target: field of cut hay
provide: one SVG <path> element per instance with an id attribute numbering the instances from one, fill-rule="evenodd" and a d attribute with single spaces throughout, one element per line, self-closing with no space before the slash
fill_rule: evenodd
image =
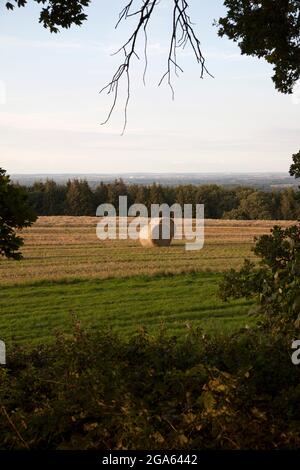
<path id="1" fill-rule="evenodd" d="M 152 331 L 157 331 L 160 324 L 164 324 L 175 334 L 181 334 L 188 328 L 199 326 L 208 332 L 222 331 L 226 333 L 253 323 L 253 318 L 248 316 L 249 301 L 222 303 L 217 295 L 220 272 L 231 267 L 239 267 L 245 257 L 253 258 L 251 251 L 254 237 L 268 232 L 275 222 L 269 221 L 228 221 L 206 220 L 205 245 L 202 251 L 185 251 L 183 241 L 174 241 L 170 247 L 142 248 L 138 241 L 125 240 L 99 241 L 96 236 L 96 225 L 99 219 L 88 217 L 41 217 L 33 227 L 24 231 L 25 245 L 23 249 L 24 259 L 20 262 L 0 260 L 0 325 L 1 339 L 8 343 L 33 343 L 50 341 L 56 330 L 69 331 L 71 327 L 71 314 L 76 314 L 86 328 L 110 327 L 128 336 L 143 326 Z"/>
<path id="2" fill-rule="evenodd" d="M 114 240 L 100 241 L 96 236 L 96 225 L 99 219 L 95 217 L 40 217 L 36 224 L 23 232 L 25 243 L 23 250 L 24 259 L 20 262 L 0 260 L 0 285 L 9 285 L 17 283 L 29 283 L 42 280 L 108 278 L 112 277 L 116 278 L 140 275 L 173 274 L 192 272 L 219 272 L 231 267 L 239 267 L 245 257 L 253 258 L 251 251 L 254 237 L 268 232 L 275 222 L 269 221 L 241 221 L 205 220 L 205 244 L 203 250 L 190 252 L 185 250 L 183 241 L 173 241 L 172 246 L 163 248 L 155 247 L 150 249 L 141 247 L 138 241 L 126 240 Z M 285 221 L 282 225 L 289 224 Z"/>

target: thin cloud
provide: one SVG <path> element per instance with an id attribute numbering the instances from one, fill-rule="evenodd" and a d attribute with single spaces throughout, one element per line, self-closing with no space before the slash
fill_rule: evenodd
<path id="1" fill-rule="evenodd" d="M 24 39 L 19 37 L 11 36 L 0 36 L 0 47 L 5 47 L 5 48 L 9 47 L 26 48 L 34 48 L 41 49 L 39 48 L 64 49 L 74 49 L 78 50 L 82 47 L 80 43 L 75 42 L 57 41 L 53 40 L 49 41 L 43 41 Z"/>
<path id="2" fill-rule="evenodd" d="M 204 51 L 204 54 L 206 58 L 212 59 L 234 61 L 245 60 L 248 58 L 247 57 L 238 52 L 232 53 L 234 52 L 228 52 L 210 51 Z"/>
<path id="3" fill-rule="evenodd" d="M 101 133 L 108 133 L 113 135 L 114 133 L 112 129 L 108 130 L 96 123 L 80 122 L 72 120 L 72 116 L 65 115 L 64 117 L 56 115 L 56 114 L 51 115 L 28 113 L 19 113 L 0 112 L 0 128 L 6 128 L 24 131 L 46 131 L 86 133 L 99 133 L 101 128 Z"/>
<path id="4" fill-rule="evenodd" d="M 117 45 L 108 45 L 104 43 L 95 41 L 73 42 L 62 40 L 52 39 L 48 41 L 31 40 L 29 39 L 13 36 L 6 36 L 0 35 L 0 48 L 6 48 L 10 47 L 32 49 L 46 49 L 63 50 L 86 51 L 88 50 L 93 51 L 93 50 L 107 53 L 111 53 L 116 51 L 120 47 Z"/>

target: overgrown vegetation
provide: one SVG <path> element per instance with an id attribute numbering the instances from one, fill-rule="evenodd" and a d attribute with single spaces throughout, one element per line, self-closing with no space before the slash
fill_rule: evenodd
<path id="1" fill-rule="evenodd" d="M 246 259 L 244 265 L 239 271 L 232 269 L 225 274 L 220 286 L 222 299 L 234 298 L 255 297 L 259 305 L 259 311 L 265 315 L 265 321 L 281 330 L 286 326 L 290 327 L 294 321 L 296 327 L 300 327 L 300 225 L 295 225 L 285 229 L 278 226 L 273 228 L 270 235 L 264 235 L 259 238 L 253 250 L 256 255 L 260 257 L 260 262 L 258 266 Z"/>
<path id="2" fill-rule="evenodd" d="M 298 449 L 300 444 L 300 412 L 299 408 L 300 390 L 300 368 L 293 365 L 290 358 L 290 338 L 247 329 L 229 338 L 219 336 L 215 339 L 204 335 L 202 331 L 192 331 L 182 341 L 162 330 L 155 338 L 143 331 L 126 342 L 107 331 L 91 335 L 86 334 L 75 320 L 74 335 L 66 337 L 57 334 L 56 344 L 29 351 L 19 348 L 9 352 L 8 367 L 0 369 L 0 449 L 7 449 L 213 449 Z"/>

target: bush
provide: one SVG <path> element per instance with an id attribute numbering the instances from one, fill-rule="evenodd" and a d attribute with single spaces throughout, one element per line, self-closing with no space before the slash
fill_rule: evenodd
<path id="1" fill-rule="evenodd" d="M 179 340 L 163 331 L 155 338 L 142 331 L 127 342 L 108 331 L 89 334 L 83 332 L 77 323 L 73 336 L 57 336 L 56 343 L 31 350 L 17 348 L 10 352 L 7 368 L 0 369 L 0 449 L 152 449 L 250 449 L 297 448 L 300 444 L 300 369 L 293 365 L 290 358 L 290 338 L 271 333 L 263 335 L 259 331 L 245 330 L 229 338 L 221 335 L 217 338 L 206 337 L 201 331 L 192 331 L 184 338 Z"/>
<path id="2" fill-rule="evenodd" d="M 287 327 L 300 326 L 300 225 L 294 225 L 286 229 L 276 226 L 272 230 L 270 235 L 264 235 L 256 239 L 256 244 L 253 251 L 260 259 L 258 266 L 246 259 L 243 266 L 239 271 L 232 269 L 226 272 L 220 284 L 220 294 L 223 299 L 247 297 L 249 298 L 256 297 L 259 308 L 257 312 L 265 314 L 264 324 L 281 329 Z"/>

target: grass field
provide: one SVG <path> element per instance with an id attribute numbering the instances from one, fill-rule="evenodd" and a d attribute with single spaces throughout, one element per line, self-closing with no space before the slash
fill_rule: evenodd
<path id="1" fill-rule="evenodd" d="M 200 273 L 170 276 L 143 276 L 120 279 L 115 279 L 45 283 L 25 286 L 8 286 L 3 288 L 0 303 L 1 314 L 0 321 L 1 338 L 8 343 L 17 342 L 46 342 L 52 337 L 57 329 L 70 330 L 72 325 L 72 311 L 76 314 L 85 328 L 110 327 L 121 333 L 127 335 L 137 331 L 139 327 L 145 327 L 153 334 L 162 322 L 174 334 L 181 333 L 192 325 L 202 327 L 208 332 L 222 331 L 227 332 L 238 326 L 246 326 L 254 321 L 247 314 L 249 302 L 242 301 L 230 303 L 223 303 L 216 297 L 219 274 Z"/>
<path id="2" fill-rule="evenodd" d="M 205 246 L 202 251 L 186 252 L 182 242 L 177 242 L 169 248 L 144 249 L 135 241 L 111 241 L 101 242 L 96 238 L 95 227 L 98 219 L 86 217 L 41 217 L 35 225 L 24 232 L 25 244 L 23 249 L 24 259 L 20 262 L 0 260 L 0 338 L 9 344 L 13 342 L 42 342 L 50 340 L 56 329 L 69 331 L 72 325 L 70 312 L 74 312 L 86 327 L 110 326 L 126 335 L 136 331 L 139 326 L 144 326 L 155 332 L 163 321 L 174 334 L 183 332 L 189 325 L 201 326 L 206 331 L 231 331 L 235 328 L 252 323 L 253 319 L 246 315 L 250 304 L 244 301 L 224 304 L 217 297 L 218 273 L 230 267 L 239 267 L 245 257 L 253 257 L 251 250 L 254 236 L 267 233 L 275 222 L 257 221 L 206 221 Z"/>

